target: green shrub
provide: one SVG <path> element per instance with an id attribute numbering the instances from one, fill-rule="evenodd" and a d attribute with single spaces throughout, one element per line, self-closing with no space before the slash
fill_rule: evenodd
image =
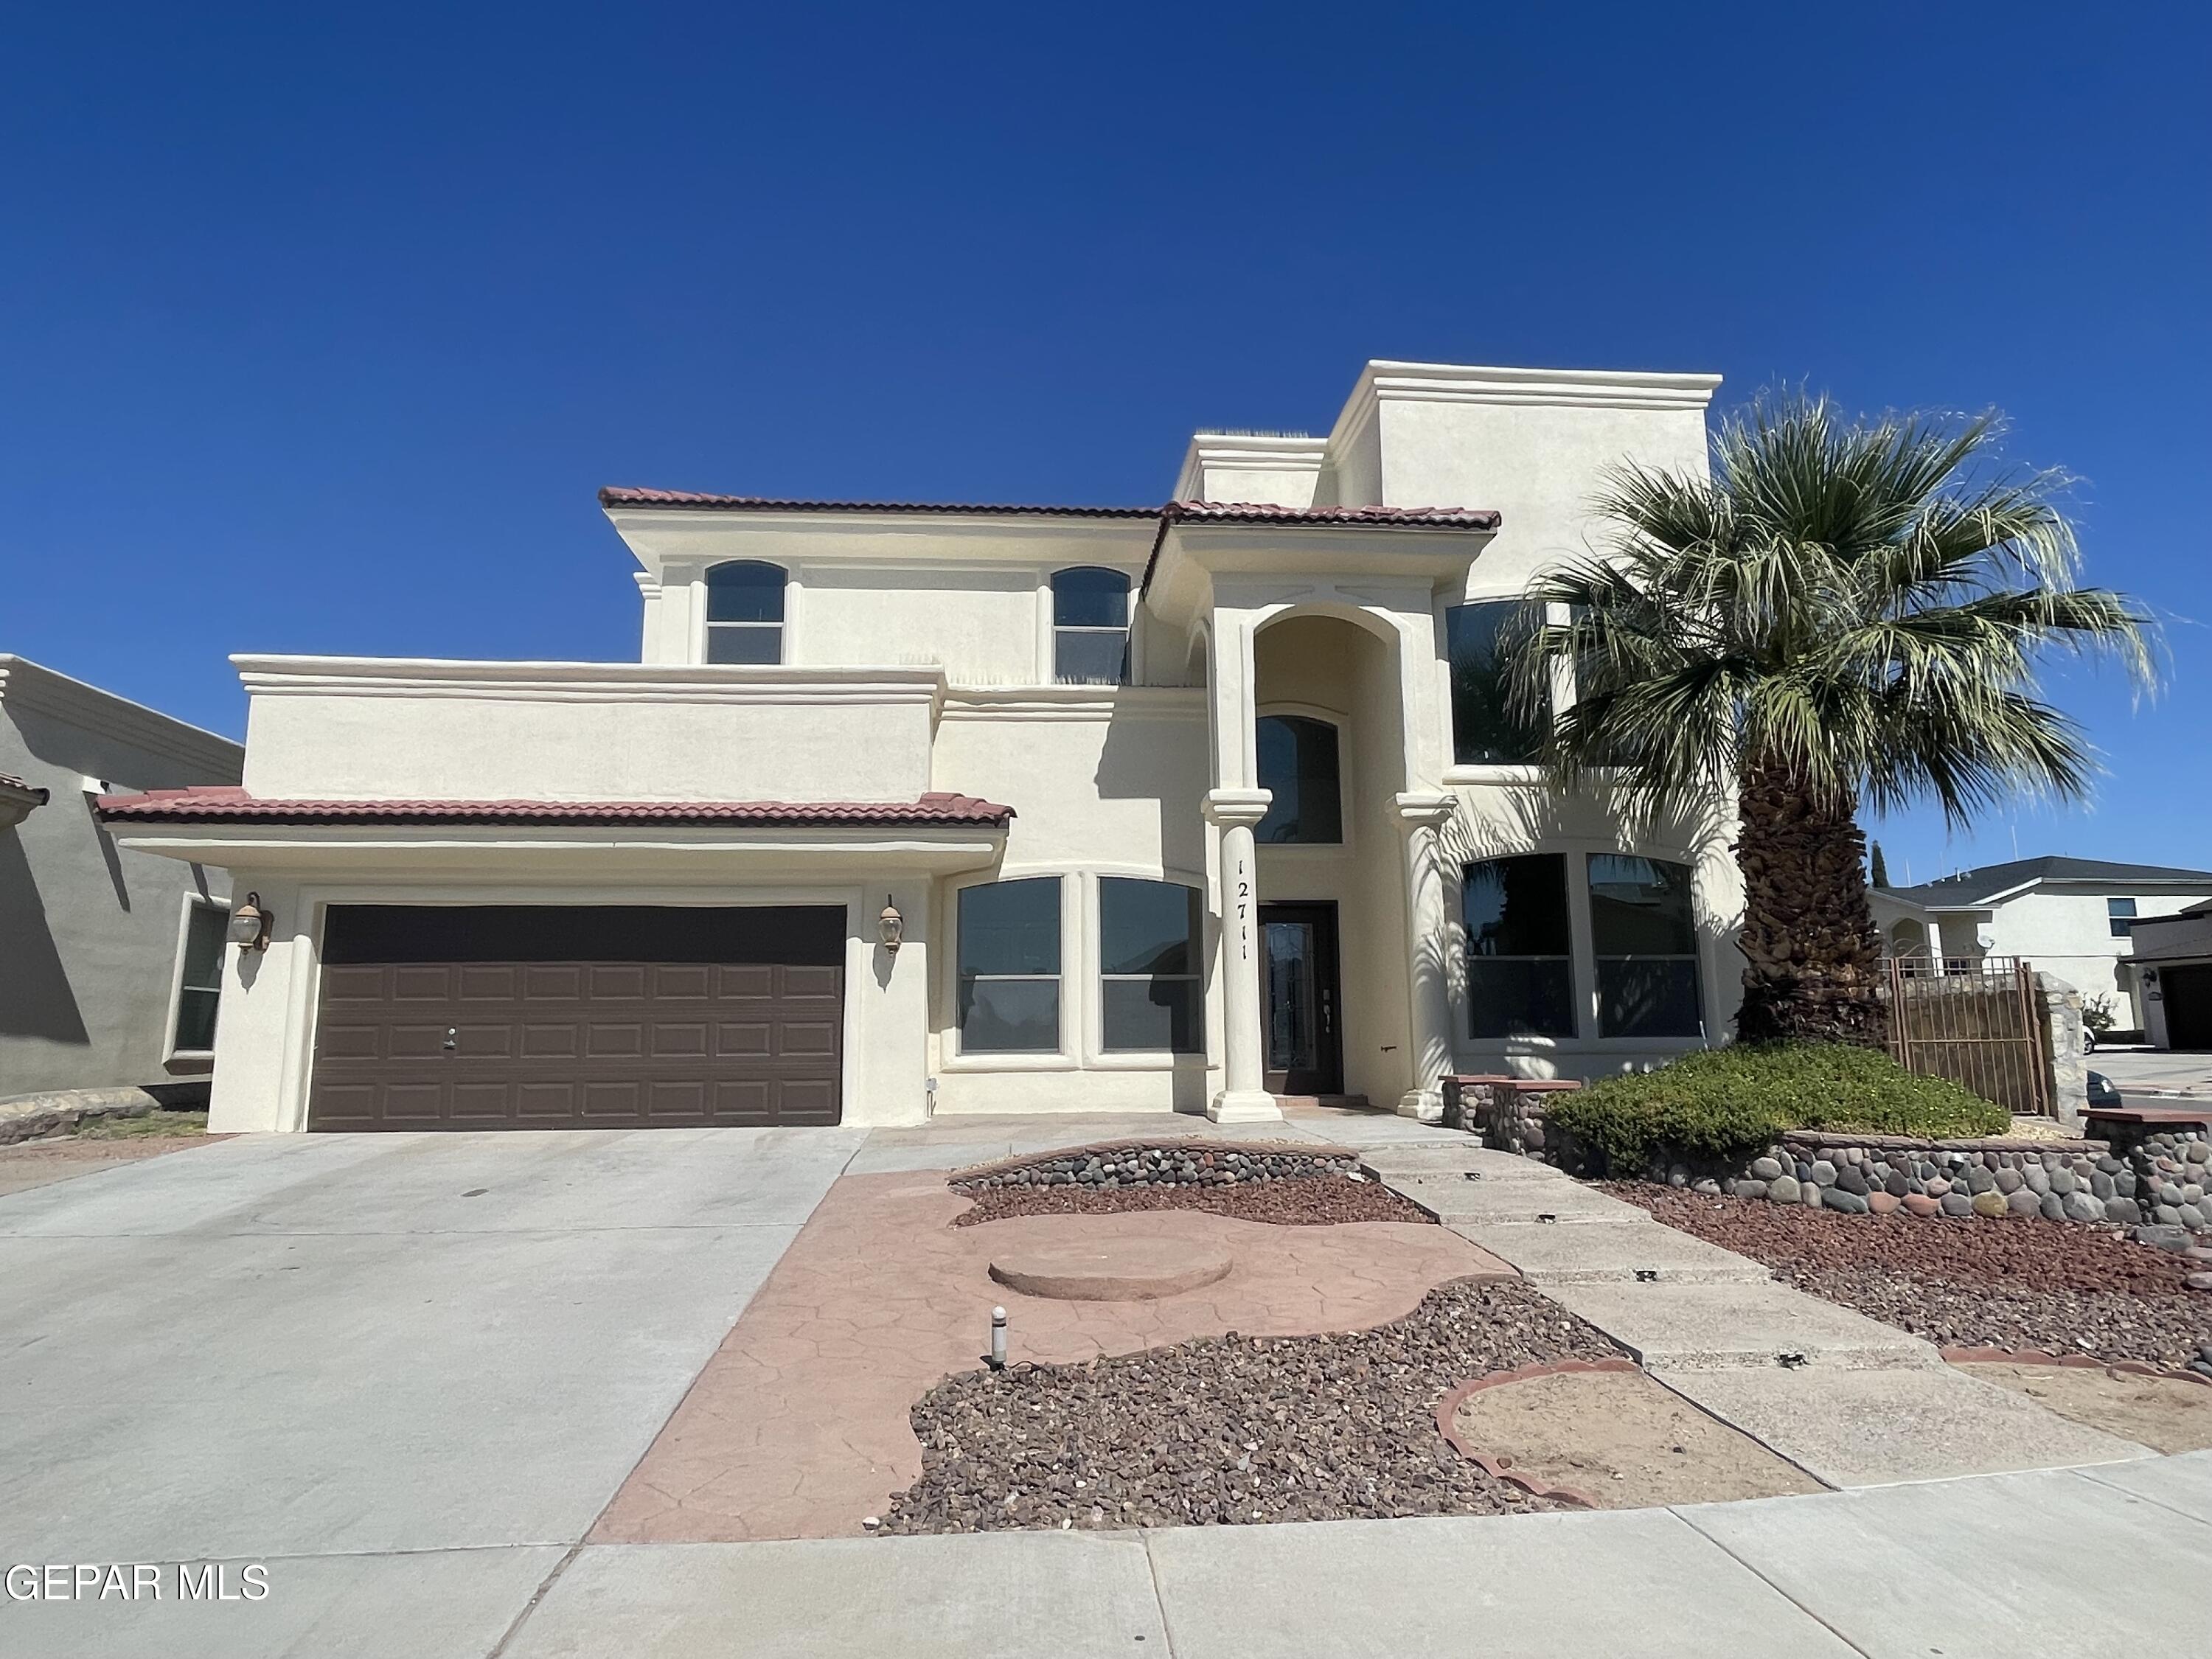
<path id="1" fill-rule="evenodd" d="M 2001 1134 L 2011 1126 L 2008 1112 L 1950 1081 L 1911 1073 L 1881 1051 L 1844 1045 L 1786 1045 L 1764 1048 L 1731 1047 L 1695 1053 L 1648 1073 L 1608 1079 L 1547 1103 L 1546 1127 L 1564 1130 L 1602 1173 L 1639 1176 L 1658 1158 L 1735 1164 L 1763 1152 L 1786 1130 L 1802 1129 L 1945 1139 Z"/>

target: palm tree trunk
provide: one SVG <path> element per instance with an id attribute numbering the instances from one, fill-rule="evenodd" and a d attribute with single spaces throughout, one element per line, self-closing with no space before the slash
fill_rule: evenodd
<path id="1" fill-rule="evenodd" d="M 1824 1042 L 1884 1047 L 1888 1035 L 1887 1011 L 1879 996 L 1879 949 L 1864 878 L 1864 837 L 1856 823 L 1851 801 L 1824 802 L 1794 766 L 1771 760 L 1750 763 L 1741 781 L 1737 858 L 1745 886 L 1746 914 L 1741 944 L 1747 960 L 1737 1034 L 1744 1042 Z"/>

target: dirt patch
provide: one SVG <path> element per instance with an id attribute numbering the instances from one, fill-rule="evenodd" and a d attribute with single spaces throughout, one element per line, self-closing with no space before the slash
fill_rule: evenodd
<path id="1" fill-rule="evenodd" d="M 1465 1450 L 1508 1462 L 1515 1476 L 1583 1494 L 1600 1509 L 1633 1508 L 1808 1493 L 1826 1488 L 1745 1434 L 1698 1410 L 1644 1373 L 1632 1371 L 1586 1371 L 1536 1376 L 1476 1390 L 1460 1401 L 1453 1415 L 1454 1436 Z"/>
<path id="2" fill-rule="evenodd" d="M 210 1144 L 228 1137 L 171 1133 L 106 1138 L 84 1135 L 0 1147 L 0 1194 L 32 1188 L 106 1168 Z"/>
<path id="3" fill-rule="evenodd" d="M 911 1413 L 922 1452 L 921 1478 L 891 1500 L 884 1530 L 913 1534 L 1036 1528 L 1100 1528 L 1452 1514 L 1498 1514 L 1557 1508 L 1467 1460 L 1440 1435 L 1434 1413 L 1445 1392 L 1468 1377 L 1556 1359 L 1612 1358 L 1620 1352 L 1604 1336 L 1522 1284 L 1457 1284 L 1431 1291 L 1409 1316 L 1358 1334 L 1265 1339 L 1228 1334 L 1079 1365 L 1036 1365 L 958 1375 L 926 1394 Z"/>
<path id="4" fill-rule="evenodd" d="M 2085 1353 L 2111 1362 L 2132 1359 L 2178 1369 L 2212 1347 L 2212 1296 L 2186 1288 L 2191 1262 L 2082 1224 L 2028 1218 L 2002 1220 L 1845 1215 L 1792 1205 L 1705 1196 L 1645 1183 L 1613 1183 L 1607 1189 L 1668 1224 L 1767 1264 L 1786 1282 L 1944 1346 L 1982 1346 Z"/>
<path id="5" fill-rule="evenodd" d="M 2022 1394 L 2057 1413 L 2166 1455 L 2212 1449 L 2212 1386 L 2183 1377 L 2141 1376 L 2088 1366 L 1972 1362 L 1957 1364 L 1957 1370 Z"/>
<path id="6" fill-rule="evenodd" d="M 1280 1225 L 1324 1225 L 1366 1221 L 1433 1223 L 1434 1217 L 1379 1182 L 1334 1175 L 1218 1186 L 1173 1186 L 1101 1188 L 1076 1186 L 988 1188 L 972 1194 L 975 1205 L 955 1218 L 954 1225 L 971 1225 L 1014 1216 L 1107 1214 L 1143 1211 L 1188 1210 Z"/>

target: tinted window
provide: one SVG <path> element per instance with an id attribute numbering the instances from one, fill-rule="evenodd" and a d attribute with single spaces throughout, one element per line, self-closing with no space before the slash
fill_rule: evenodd
<path id="1" fill-rule="evenodd" d="M 1516 600 L 1480 602 L 1450 608 L 1446 613 L 1455 762 L 1463 764 L 1525 763 L 1536 759 L 1541 750 L 1542 733 L 1529 722 L 1516 718 L 1510 708 L 1505 652 L 1515 638 L 1520 605 Z"/>
<path id="2" fill-rule="evenodd" d="M 784 617 L 785 573 L 781 568 L 760 562 L 732 562 L 716 565 L 708 571 L 708 620 L 711 623 L 781 623 Z"/>
<path id="3" fill-rule="evenodd" d="M 1571 936 L 1564 856 L 1537 854 L 1480 861 L 1464 867 L 1462 893 L 1471 1036 L 1480 1037 L 1528 1036 L 1572 1036 L 1575 1033 Z"/>
<path id="4" fill-rule="evenodd" d="M 1101 976 L 1103 1047 L 1109 1050 L 1196 1052 L 1201 1046 L 1200 1010 L 1200 896 L 1196 889 L 1173 883 L 1104 877 L 1100 881 Z"/>
<path id="5" fill-rule="evenodd" d="M 1594 854 L 1588 859 L 1601 1035 L 1619 1037 L 1698 1036 L 1703 1031 L 1690 868 L 1681 864 L 1621 854 Z"/>
<path id="6" fill-rule="evenodd" d="M 1272 804 L 1255 830 L 1255 840 L 1264 844 L 1340 843 L 1342 837 L 1338 729 L 1328 722 L 1297 716 L 1266 716 L 1255 722 L 1255 742 L 1259 786 L 1273 792 Z"/>
<path id="7" fill-rule="evenodd" d="M 188 910 L 173 1048 L 179 1052 L 206 1052 L 213 1048 L 228 914 L 218 907 L 194 902 Z"/>
<path id="8" fill-rule="evenodd" d="M 1130 580 L 1122 572 L 1097 568 L 1077 568 L 1054 572 L 1052 580 L 1054 632 L 1054 679 L 1060 684 L 1121 684 L 1127 677 Z"/>
<path id="9" fill-rule="evenodd" d="M 1059 878 L 1034 878 L 961 889 L 957 904 L 958 1027 L 960 1047 L 964 1053 L 1059 1051 L 1060 945 Z"/>

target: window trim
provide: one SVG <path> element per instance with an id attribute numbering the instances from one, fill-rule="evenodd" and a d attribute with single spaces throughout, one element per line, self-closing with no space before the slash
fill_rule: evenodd
<path id="1" fill-rule="evenodd" d="M 698 634 L 695 647 L 695 660 L 703 665 L 740 667 L 767 667 L 787 665 L 790 661 L 790 641 L 787 632 L 792 624 L 794 582 L 791 568 L 769 560 L 742 557 L 715 560 L 702 567 L 697 583 Z M 775 570 L 781 576 L 781 618 L 775 622 L 717 622 L 710 619 L 712 576 L 716 568 L 740 565 Z M 714 664 L 711 657 L 711 643 L 716 630 L 772 631 L 777 633 L 777 654 L 773 663 L 749 664 Z"/>
<path id="2" fill-rule="evenodd" d="M 162 1042 L 162 1063 L 166 1070 L 196 1073 L 211 1070 L 216 1049 L 182 1048 L 176 1044 L 186 988 L 183 981 L 192 915 L 195 910 L 212 911 L 227 930 L 230 906 L 228 902 L 189 889 L 181 895 L 176 934 L 169 978 Z M 219 1035 L 222 1001 L 228 975 L 230 948 L 227 938 L 220 943 L 216 960 L 216 984 L 213 988 L 217 1000 L 217 1031 Z"/>
<path id="3" fill-rule="evenodd" d="M 1085 872 L 1097 897 L 1091 908 L 1097 920 L 1089 954 L 1097 986 L 1095 1054 L 1127 1060 L 1133 1056 L 1187 1062 L 1195 1057 L 1202 1061 L 1207 1052 L 1206 990 L 1207 894 L 1204 882 L 1179 879 L 1171 875 L 1146 876 L 1104 870 Z M 1195 928 L 1188 942 L 1193 956 L 1190 970 L 1181 975 L 1109 973 L 1104 969 L 1105 919 L 1104 911 L 1105 883 L 1110 880 L 1144 883 L 1181 889 L 1196 896 Z M 1194 1048 L 1116 1048 L 1107 1042 L 1105 1029 L 1106 1003 L 1105 985 L 1116 982 L 1155 983 L 1163 981 L 1191 984 L 1194 988 L 1193 1037 Z"/>

